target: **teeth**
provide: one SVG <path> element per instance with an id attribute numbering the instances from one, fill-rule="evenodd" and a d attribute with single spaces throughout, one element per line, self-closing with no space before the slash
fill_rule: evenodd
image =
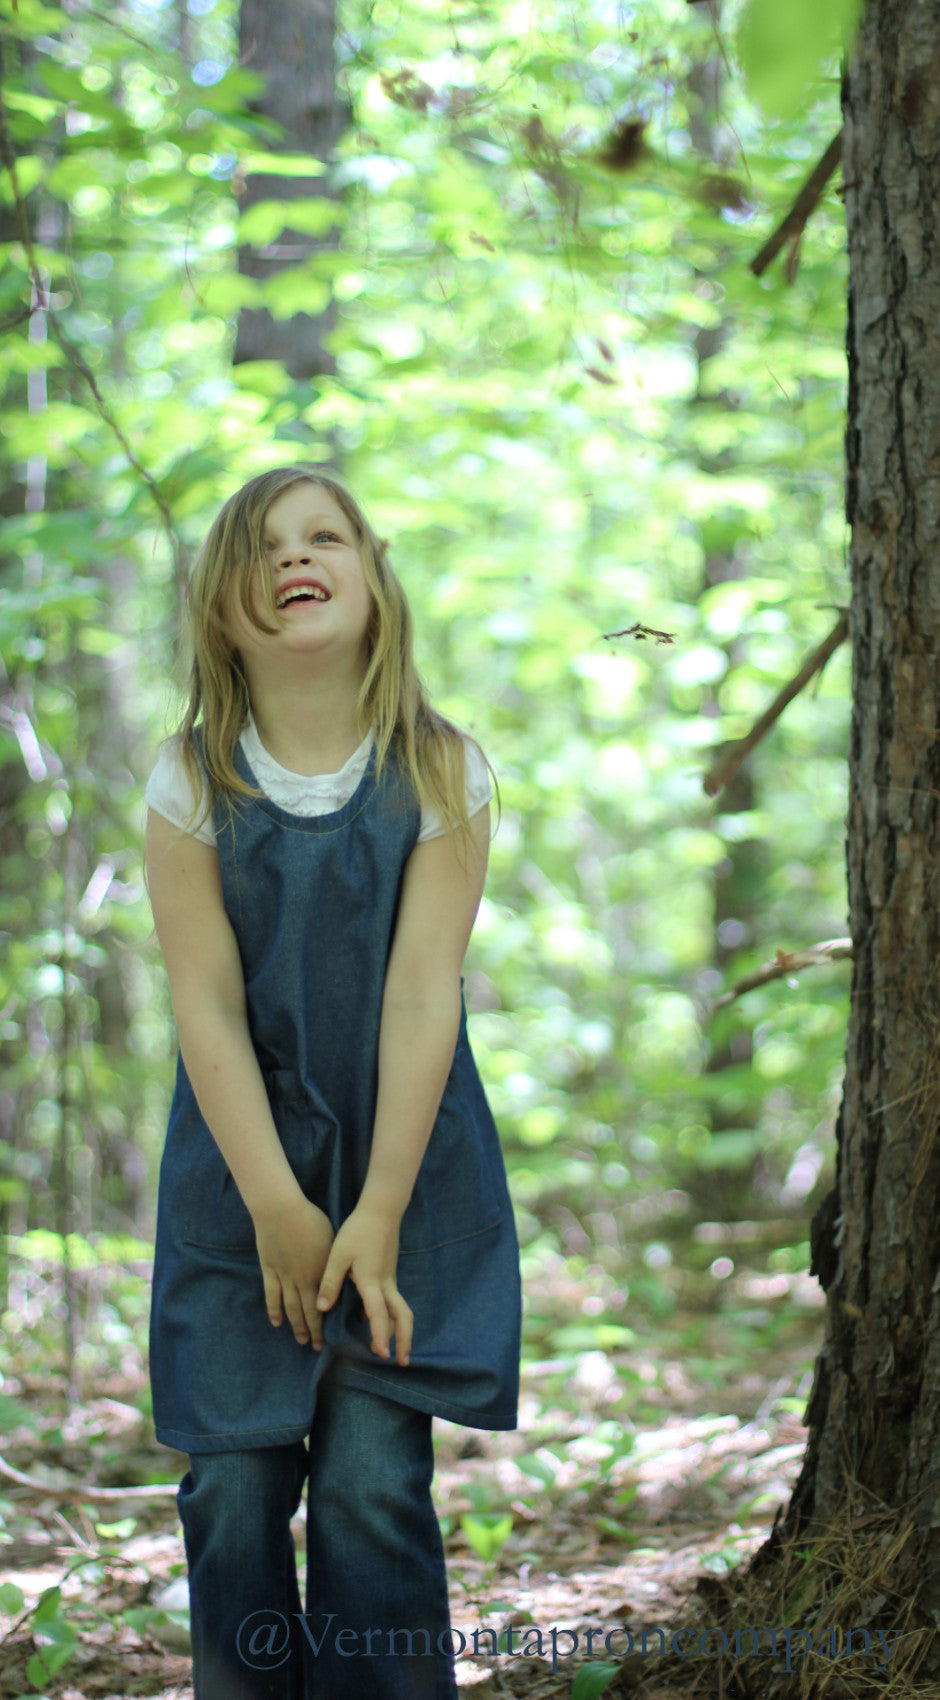
<path id="1" fill-rule="evenodd" d="M 329 599 L 327 595 L 323 590 L 308 586 L 296 586 L 277 598 L 277 608 L 282 608 L 292 601 L 304 597 L 323 602 Z"/>

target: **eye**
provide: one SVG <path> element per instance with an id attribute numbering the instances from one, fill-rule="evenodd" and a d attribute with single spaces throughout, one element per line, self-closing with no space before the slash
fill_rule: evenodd
<path id="1" fill-rule="evenodd" d="M 324 529 L 314 534 L 314 541 L 324 538 L 335 541 L 342 541 L 337 535 L 331 531 Z"/>

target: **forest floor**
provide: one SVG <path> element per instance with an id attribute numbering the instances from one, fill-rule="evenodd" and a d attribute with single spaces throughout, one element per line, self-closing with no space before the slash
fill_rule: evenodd
<path id="1" fill-rule="evenodd" d="M 528 1311 L 553 1327 L 529 1329 L 518 1431 L 497 1435 L 436 1424 L 436 1501 L 445 1534 L 456 1645 L 459 1686 L 479 1700 L 502 1696 L 563 1700 L 591 1700 L 629 1652 L 654 1662 L 685 1620 L 697 1583 L 726 1575 L 761 1546 L 795 1482 L 806 1439 L 801 1419 L 821 1334 L 823 1296 L 806 1274 L 739 1268 L 712 1298 L 690 1303 L 690 1292 L 648 1330 L 648 1344 L 624 1326 L 596 1326 L 598 1311 L 613 1315 L 601 1272 L 550 1256 L 528 1274 Z M 31 1484 L 0 1476 L 0 1698 L 42 1695 L 51 1700 L 191 1700 L 183 1551 L 171 1485 L 186 1464 L 152 1440 L 142 1358 L 126 1345 L 103 1383 L 88 1386 L 64 1418 L 54 1381 L 8 1358 L 0 1405 L 3 1462 Z M 540 1340 L 553 1346 L 549 1356 L 532 1355 Z"/>

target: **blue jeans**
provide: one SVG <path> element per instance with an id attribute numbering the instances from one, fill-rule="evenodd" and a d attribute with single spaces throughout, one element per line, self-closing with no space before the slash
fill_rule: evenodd
<path id="1" fill-rule="evenodd" d="M 308 1451 L 303 1443 L 248 1451 L 193 1455 L 177 1496 L 189 1567 L 195 1700 L 456 1700 L 443 1547 L 430 1493 L 433 1465 L 430 1416 L 384 1398 L 336 1383 L 328 1373 L 320 1384 Z M 307 1613 L 301 1611 L 290 1523 L 307 1478 Z"/>

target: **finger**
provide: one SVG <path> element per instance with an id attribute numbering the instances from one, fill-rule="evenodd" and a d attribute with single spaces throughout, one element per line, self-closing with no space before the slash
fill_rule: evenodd
<path id="1" fill-rule="evenodd" d="M 319 1283 L 319 1290 L 316 1303 L 318 1311 L 322 1313 L 332 1308 L 338 1297 L 349 1268 L 349 1262 L 341 1255 L 335 1256 L 331 1251 Z"/>
<path id="2" fill-rule="evenodd" d="M 316 1288 L 312 1288 L 302 1294 L 302 1302 L 305 1322 L 311 1345 L 315 1351 L 321 1350 L 324 1344 L 323 1319 L 317 1308 L 316 1299 Z"/>
<path id="3" fill-rule="evenodd" d="M 302 1296 L 296 1286 L 290 1286 L 284 1289 L 284 1307 L 288 1321 L 298 1343 L 305 1345 L 310 1341 L 310 1335 L 307 1324 Z"/>
<path id="4" fill-rule="evenodd" d="M 266 1266 L 261 1265 L 264 1288 L 265 1303 L 269 1318 L 273 1326 L 280 1326 L 283 1318 L 282 1295 L 280 1282 L 275 1272 Z"/>
<path id="5" fill-rule="evenodd" d="M 384 1294 L 378 1283 L 365 1283 L 360 1290 L 360 1294 L 369 1324 L 371 1333 L 370 1348 L 374 1354 L 386 1359 L 390 1357 L 389 1341 L 392 1330 L 392 1324 Z"/>
<path id="6" fill-rule="evenodd" d="M 392 1288 L 386 1294 L 386 1304 L 392 1319 L 396 1350 L 396 1360 L 401 1367 L 409 1364 L 413 1337 L 413 1312 L 396 1288 Z"/>

